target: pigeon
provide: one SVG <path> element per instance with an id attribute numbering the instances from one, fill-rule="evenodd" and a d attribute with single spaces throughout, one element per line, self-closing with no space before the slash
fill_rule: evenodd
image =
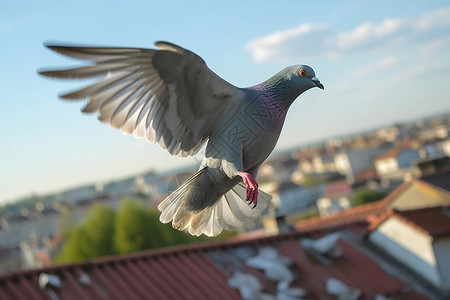
<path id="1" fill-rule="evenodd" d="M 173 155 L 184 157 L 193 156 L 204 148 L 204 157 L 198 171 L 183 183 L 160 203 L 158 208 L 161 212 L 160 219 L 162 223 L 172 222 L 172 226 L 179 230 L 186 230 L 193 235 L 217 236 L 222 230 L 235 230 L 260 216 L 271 200 L 271 196 L 258 189 L 256 178 L 259 168 L 273 150 L 280 135 L 288 109 L 297 97 L 305 91 L 315 87 L 325 89 L 311 67 L 306 65 L 293 65 L 282 70 L 262 83 L 246 88 L 239 88 L 226 81 L 214 73 L 200 56 L 172 43 L 160 41 L 155 43 L 156 49 L 46 45 L 50 49 L 60 54 L 87 62 L 86 66 L 67 69 L 38 71 L 43 76 L 64 79 L 94 79 L 86 87 L 59 95 L 64 100 L 88 100 L 81 112 L 98 114 L 98 119 L 123 132 L 159 145 Z"/>

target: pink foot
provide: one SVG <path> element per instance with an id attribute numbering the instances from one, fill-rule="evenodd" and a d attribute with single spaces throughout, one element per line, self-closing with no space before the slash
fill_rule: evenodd
<path id="1" fill-rule="evenodd" d="M 250 202 L 249 203 L 249 204 L 254 203 L 253 208 L 255 208 L 257 204 L 258 192 L 258 185 L 256 181 L 253 177 L 253 176 L 246 172 L 241 171 L 237 171 L 238 175 L 242 177 L 245 185 L 247 186 L 246 197 L 246 201 Z"/>

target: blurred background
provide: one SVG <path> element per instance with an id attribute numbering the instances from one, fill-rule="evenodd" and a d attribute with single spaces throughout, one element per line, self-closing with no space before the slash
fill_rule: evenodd
<path id="1" fill-rule="evenodd" d="M 216 239 L 250 235 L 271 235 L 295 228 L 297 222 L 310 218 L 315 220 L 385 198 L 405 182 L 418 179 L 434 178 L 439 190 L 444 192 L 443 203 L 448 206 L 450 139 L 450 7 L 447 1 L 380 1 L 365 3 L 358 1 L 343 1 L 332 3 L 237 1 L 216 2 L 206 1 L 84 1 L 44 1 L 11 1 L 0 4 L 0 125 L 3 131 L 0 143 L 0 273 L 76 261 L 176 244 L 212 240 L 207 238 L 195 238 L 159 223 L 156 206 L 178 182 L 196 170 L 202 157 L 184 158 L 173 157 L 155 145 L 122 134 L 97 121 L 95 116 L 80 114 L 81 103 L 72 103 L 59 100 L 56 94 L 80 86 L 81 82 L 63 82 L 39 77 L 35 71 L 42 68 L 73 66 L 74 62 L 48 51 L 42 44 L 46 42 L 72 44 L 153 48 L 153 42 L 160 40 L 170 41 L 199 54 L 213 71 L 236 86 L 245 87 L 259 83 L 288 65 L 307 64 L 313 67 L 326 90 L 313 89 L 304 94 L 292 105 L 276 150 L 261 168 L 258 178 L 261 189 L 273 195 L 273 203 L 261 219 L 236 232 L 225 232 Z"/>

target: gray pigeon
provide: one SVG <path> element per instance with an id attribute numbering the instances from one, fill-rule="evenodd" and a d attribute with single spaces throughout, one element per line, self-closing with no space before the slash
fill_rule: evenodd
<path id="1" fill-rule="evenodd" d="M 297 65 L 286 68 L 260 84 L 247 88 L 238 88 L 222 79 L 209 69 L 203 59 L 194 53 L 168 42 L 156 42 L 157 49 L 77 47 L 47 45 L 52 50 L 67 56 L 91 62 L 90 65 L 73 69 L 41 71 L 41 75 L 58 78 L 77 79 L 94 78 L 98 80 L 84 88 L 61 95 L 63 99 L 78 100 L 89 99 L 82 111 L 86 113 L 97 113 L 99 120 L 110 124 L 111 128 L 120 128 L 123 132 L 158 144 L 171 154 L 184 157 L 194 155 L 206 144 L 205 156 L 198 172 L 188 179 L 158 205 L 161 212 L 160 221 L 164 223 L 172 222 L 172 226 L 179 230 L 187 230 L 193 235 L 217 236 L 222 230 L 233 230 L 258 217 L 268 205 L 271 196 L 257 189 L 258 185 L 255 179 L 260 166 L 273 150 L 278 139 L 289 107 L 300 94 L 313 87 L 324 89 L 311 67 L 304 65 Z"/>

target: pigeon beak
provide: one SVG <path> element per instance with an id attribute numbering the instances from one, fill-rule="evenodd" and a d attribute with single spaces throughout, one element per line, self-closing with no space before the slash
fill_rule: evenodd
<path id="1" fill-rule="evenodd" d="M 323 91 L 324 89 L 324 88 L 323 84 L 321 84 L 318 78 L 314 77 L 313 76 L 312 80 L 318 88 L 322 89 Z"/>

